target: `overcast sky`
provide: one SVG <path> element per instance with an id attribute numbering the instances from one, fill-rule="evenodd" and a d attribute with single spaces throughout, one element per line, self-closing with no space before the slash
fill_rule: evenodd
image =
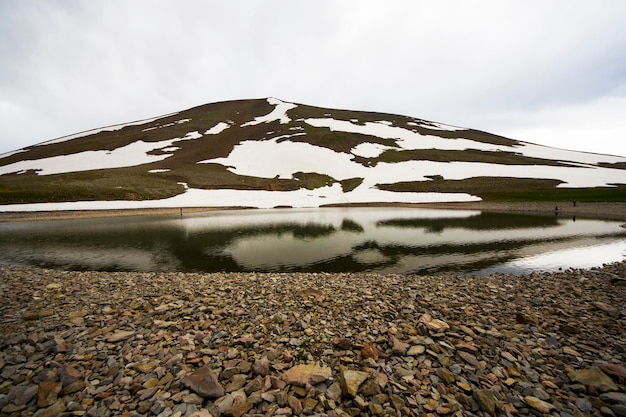
<path id="1" fill-rule="evenodd" d="M 626 0 L 474 0 L 408 1 L 332 0 L 240 0 L 222 1 L 200 0 L 0 0 L 0 153 L 85 130 L 161 115 L 206 103 L 243 98 L 275 97 L 288 101 L 325 107 L 396 113 L 459 126 L 469 127 L 544 145 L 626 156 Z"/>

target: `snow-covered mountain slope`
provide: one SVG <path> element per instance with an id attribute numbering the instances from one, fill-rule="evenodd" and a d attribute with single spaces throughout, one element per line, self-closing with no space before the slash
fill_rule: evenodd
<path id="1" fill-rule="evenodd" d="M 0 156 L 0 211 L 201 206 L 304 207 L 349 203 L 471 201 L 499 192 L 517 189 L 529 191 L 559 188 L 622 187 L 626 184 L 626 157 L 567 151 L 509 139 L 483 132 L 397 115 L 316 108 L 271 98 L 214 103 L 152 119 L 98 129 L 53 140 Z"/>

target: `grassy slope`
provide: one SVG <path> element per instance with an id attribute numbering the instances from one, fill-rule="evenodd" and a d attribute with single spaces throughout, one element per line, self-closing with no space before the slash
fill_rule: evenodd
<path id="1" fill-rule="evenodd" d="M 436 177 L 429 181 L 404 182 L 391 184 L 378 184 L 379 189 L 400 192 L 466 192 L 481 197 L 484 201 L 505 202 L 579 201 L 584 202 L 626 202 L 626 185 L 609 188 L 556 188 L 561 182 L 556 180 L 495 177 L 477 177 L 460 180 L 445 180 Z"/>

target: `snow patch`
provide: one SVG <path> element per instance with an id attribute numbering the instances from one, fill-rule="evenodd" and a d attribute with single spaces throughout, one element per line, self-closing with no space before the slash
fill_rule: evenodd
<path id="1" fill-rule="evenodd" d="M 168 172 L 171 170 L 169 169 L 154 169 L 147 171 L 150 173 L 161 173 Z"/>
<path id="2" fill-rule="evenodd" d="M 264 116 L 256 117 L 253 121 L 247 122 L 241 125 L 241 127 L 256 125 L 263 123 L 267 123 L 278 120 L 282 124 L 287 124 L 292 120 L 287 116 L 286 112 L 291 109 L 297 107 L 297 105 L 292 103 L 284 102 L 280 100 L 273 98 L 268 98 L 267 101 L 270 104 L 275 106 L 274 110 L 268 114 Z"/>
<path id="3" fill-rule="evenodd" d="M 385 151 L 391 149 L 396 149 L 392 147 L 379 144 L 371 143 L 361 143 L 351 149 L 351 153 L 354 155 L 366 158 L 375 158 L 381 155 Z"/>
<path id="4" fill-rule="evenodd" d="M 187 140 L 198 139 L 204 136 L 197 131 L 191 131 L 193 132 L 188 132 L 183 138 L 177 139 L 180 140 Z"/>
<path id="5" fill-rule="evenodd" d="M 425 181 L 430 179 L 426 176 L 441 175 L 445 179 L 458 180 L 481 176 L 500 177 L 556 179 L 563 182 L 559 187 L 590 187 L 607 186 L 623 176 L 623 170 L 591 166 L 578 167 L 527 165 L 508 165 L 474 162 L 405 161 L 396 163 L 380 163 L 372 167 L 366 167 L 354 161 L 352 154 L 344 153 L 302 142 L 278 141 L 281 137 L 265 141 L 244 141 L 234 147 L 228 157 L 201 161 L 205 163 L 218 163 L 228 167 L 230 171 L 239 175 L 272 178 L 278 175 L 279 178 L 289 179 L 297 172 L 315 172 L 328 175 L 339 181 L 350 178 L 364 178 L 363 182 L 358 188 L 371 188 L 380 183 L 392 183 L 406 181 Z M 379 151 L 375 144 L 361 144 L 356 147 L 358 152 L 365 154 Z"/>
<path id="6" fill-rule="evenodd" d="M 344 194 L 339 184 L 335 184 L 331 187 L 325 187 L 314 190 L 276 191 L 248 190 L 206 190 L 189 188 L 183 193 L 167 199 L 142 201 L 96 201 L 0 205 L 0 212 L 27 211 L 84 210 L 119 209 L 196 207 L 210 207 L 243 206 L 259 208 L 270 208 L 278 206 L 307 207 L 317 207 L 327 204 L 375 202 L 401 202 L 409 203 L 432 202 L 479 201 L 479 198 L 467 194 L 457 193 L 453 194 L 433 193 L 396 193 L 372 189 L 357 193 L 353 192 Z"/>
<path id="7" fill-rule="evenodd" d="M 35 170 L 40 175 L 49 175 L 70 172 L 126 167 L 150 163 L 160 161 L 172 155 L 171 154 L 157 155 L 147 155 L 148 152 L 171 145 L 172 140 L 160 142 L 148 142 L 138 141 L 111 151 L 104 150 L 94 151 L 89 151 L 34 160 L 26 160 L 0 167 L 0 175 L 21 170 Z"/>
<path id="8" fill-rule="evenodd" d="M 219 122 L 214 126 L 206 131 L 205 134 L 215 135 L 221 133 L 225 130 L 231 126 L 227 123 L 223 122 Z"/>
<path id="9" fill-rule="evenodd" d="M 351 161 L 352 155 L 344 153 L 336 152 L 330 149 L 316 146 L 304 142 L 278 141 L 291 135 L 285 135 L 263 141 L 244 141 L 234 147 L 230 154 L 225 158 L 216 158 L 200 162 L 203 163 L 216 163 L 231 167 L 230 171 L 240 175 L 254 176 L 264 178 L 273 178 L 277 176 L 284 179 L 290 179 L 295 172 L 317 172 L 329 175 L 338 180 L 354 177 L 356 173 L 362 166 Z"/>
<path id="10" fill-rule="evenodd" d="M 33 160 L 25 160 L 3 166 L 0 166 L 0 175 L 35 169 L 39 175 L 49 175 L 63 173 L 134 166 L 157 162 L 169 157 L 176 150 L 180 147 L 174 147 L 173 144 L 180 141 L 196 139 L 203 136 L 196 131 L 187 133 L 184 137 L 156 142 L 145 142 L 141 140 L 132 143 L 112 150 L 85 151 L 77 153 Z M 167 153 L 159 155 L 151 155 L 147 153 L 159 150 Z"/>
<path id="11" fill-rule="evenodd" d="M 511 151 L 512 147 L 484 143 L 466 139 L 454 139 L 442 138 L 438 136 L 423 135 L 404 128 L 391 126 L 385 123 L 377 122 L 367 122 L 363 125 L 357 125 L 349 121 L 324 118 L 325 119 L 316 119 L 310 118 L 303 120 L 308 124 L 315 127 L 326 127 L 333 131 L 339 131 L 374 136 L 384 139 L 388 139 L 395 140 L 398 146 L 402 149 L 408 150 L 427 149 L 457 150 L 474 149 L 490 151 L 503 150 Z"/>
<path id="12" fill-rule="evenodd" d="M 0 154 L 0 160 L 6 158 L 7 158 L 13 155 L 24 152 L 27 150 L 25 149 L 19 149 L 19 150 L 8 152 L 9 153 Z"/>
<path id="13" fill-rule="evenodd" d="M 626 162 L 626 158 L 617 156 L 605 155 L 558 149 L 524 142 L 511 146 L 491 144 L 462 138 L 449 139 L 431 135 L 424 135 L 404 128 L 391 126 L 380 122 L 367 122 L 363 125 L 357 125 L 349 121 L 326 118 L 315 119 L 310 118 L 303 121 L 314 127 L 326 127 L 334 131 L 338 131 L 375 136 L 384 139 L 394 140 L 400 149 L 409 150 L 429 149 L 452 150 L 461 150 L 472 149 L 486 151 L 492 151 L 515 152 L 523 156 L 586 164 L 596 164 L 602 162 L 611 163 Z M 442 128 L 449 126 L 432 122 L 435 125 Z M 425 127 L 429 126 L 420 124 Z"/>

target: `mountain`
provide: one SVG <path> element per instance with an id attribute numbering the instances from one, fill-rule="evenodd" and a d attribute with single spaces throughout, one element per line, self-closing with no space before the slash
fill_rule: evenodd
<path id="1" fill-rule="evenodd" d="M 557 149 L 511 139 L 484 132 L 399 115 L 319 108 L 270 98 L 212 103 L 152 119 L 112 126 L 55 139 L 0 156 L 0 211 L 160 207 L 223 206 L 272 207 L 279 206 L 308 207 L 349 203 L 422 202 L 492 200 L 581 200 L 626 201 L 626 157 L 595 154 Z"/>

